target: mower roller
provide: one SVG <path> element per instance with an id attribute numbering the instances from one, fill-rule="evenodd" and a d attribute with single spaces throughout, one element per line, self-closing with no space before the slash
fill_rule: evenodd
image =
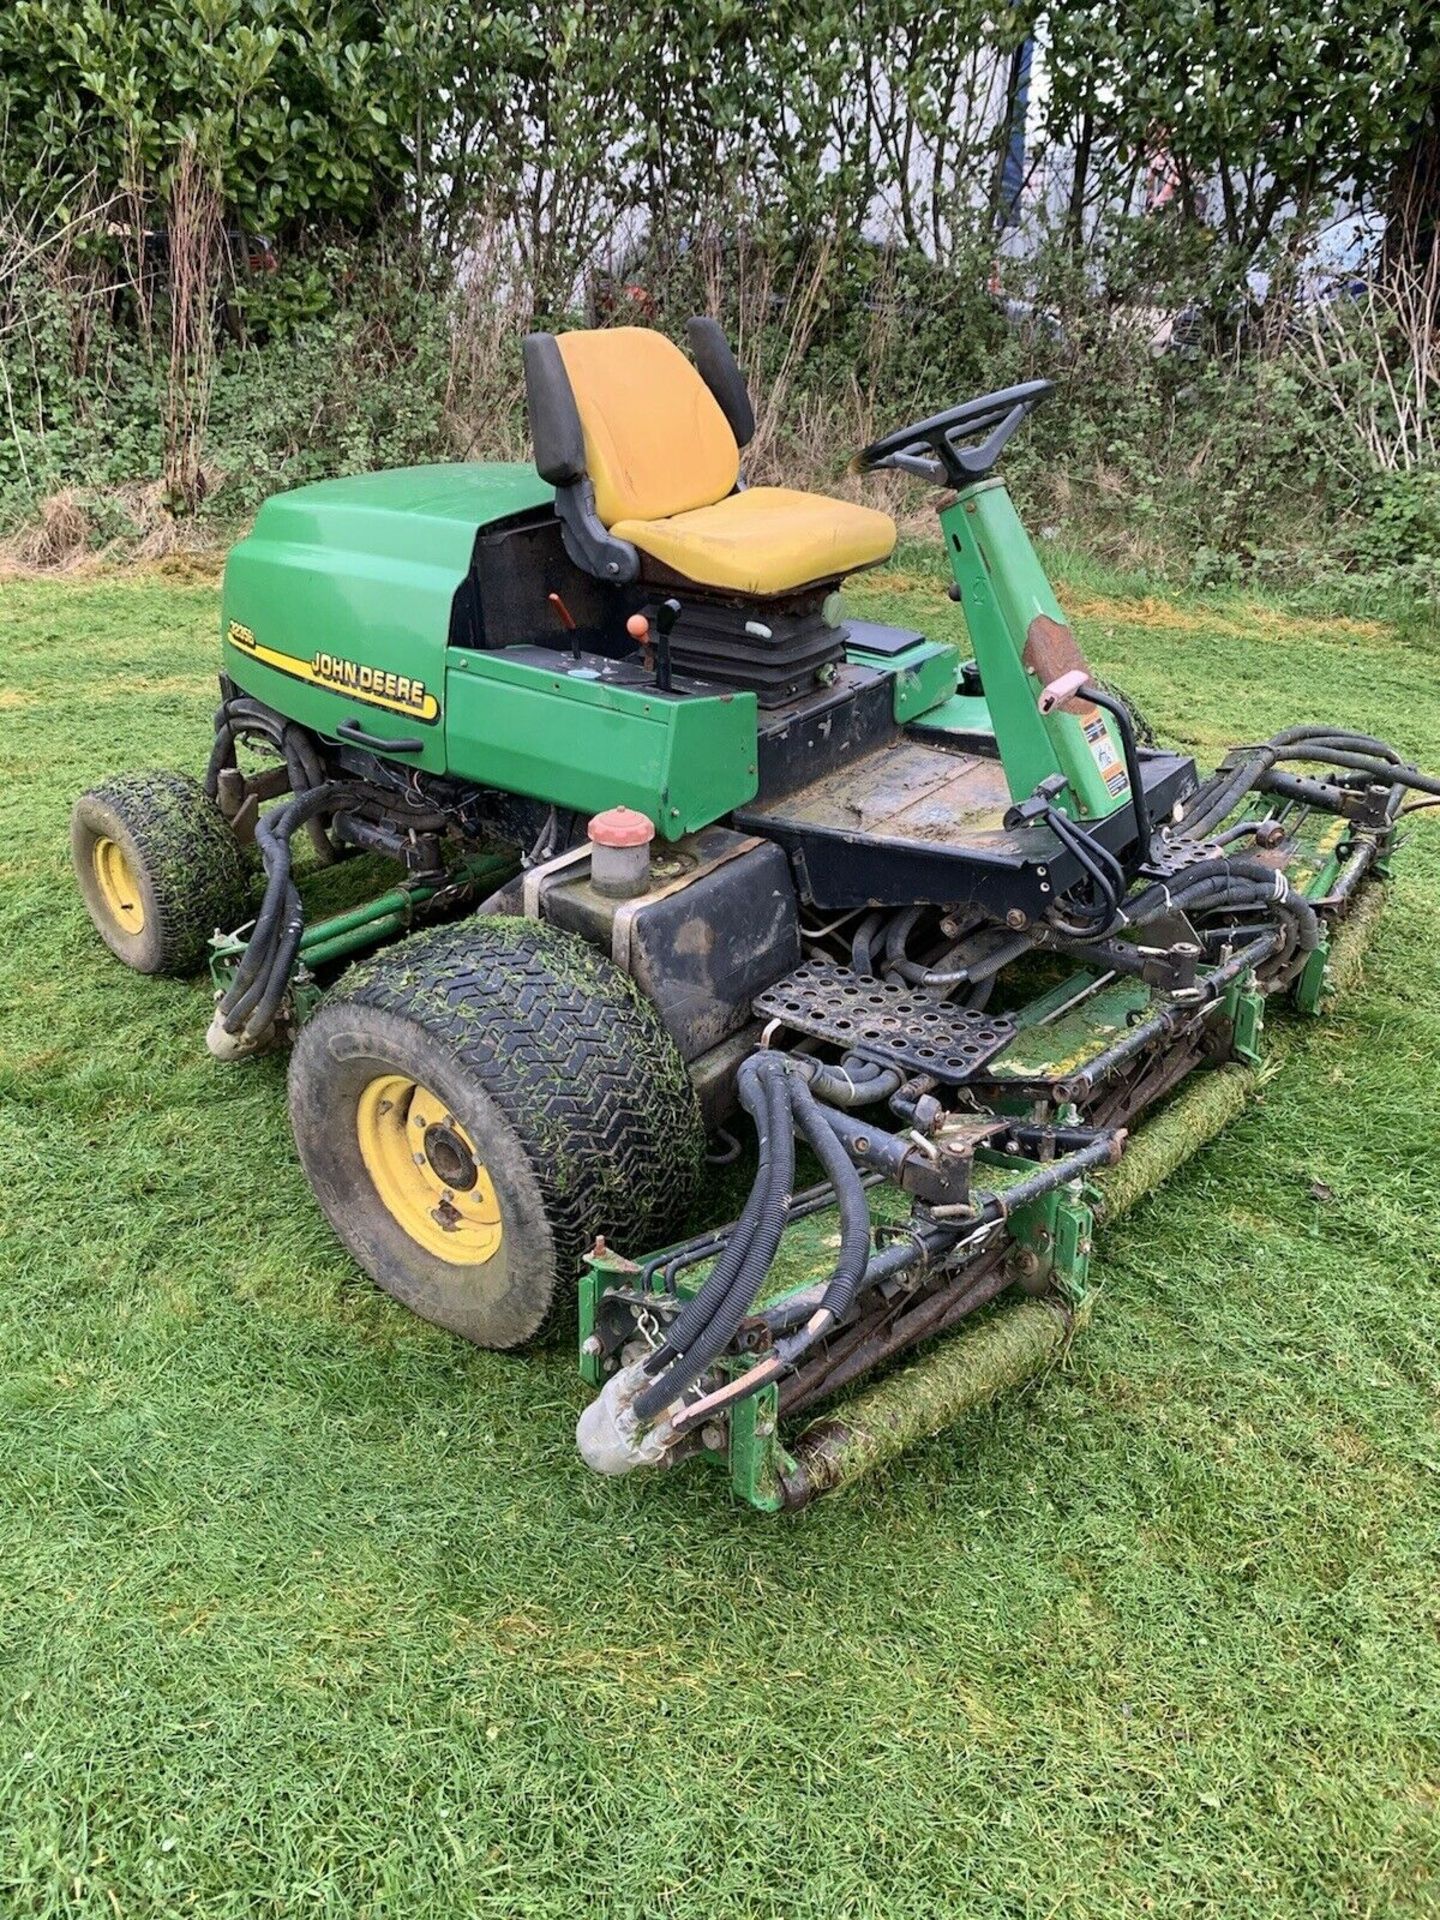
<path id="1" fill-rule="evenodd" d="M 215 997 L 210 1050 L 227 1062 L 290 1043 L 290 1109 L 299 1158 L 322 1208 L 358 1264 L 417 1313 L 484 1346 L 513 1350 L 569 1325 L 593 1396 L 577 1426 L 582 1458 L 605 1475 L 710 1455 L 757 1508 L 799 1507 L 1054 1362 L 1091 1310 L 1094 1235 L 1241 1109 L 1259 1067 L 1267 1001 L 1315 1014 L 1368 928 L 1406 798 L 1440 786 L 1369 734 L 1311 723 L 1233 750 L 1210 775 L 1155 745 L 1087 663 L 995 468 L 1006 442 L 1052 388 L 1038 380 L 956 406 L 863 448 L 859 471 L 899 470 L 942 490 L 938 521 L 974 658 L 912 630 L 846 618 L 839 583 L 892 553 L 894 524 L 868 507 L 743 481 L 752 403 L 718 325 L 692 320 L 687 353 L 645 327 L 527 337 L 524 363 L 536 465 L 440 465 L 324 482 L 269 500 L 225 567 L 219 712 L 205 775 L 127 774 L 81 797 L 71 827 L 80 890 L 105 942 L 137 970 L 186 974 L 208 957 Z M 350 910 L 307 922 L 301 879 L 354 854 L 384 855 L 397 877 Z"/>

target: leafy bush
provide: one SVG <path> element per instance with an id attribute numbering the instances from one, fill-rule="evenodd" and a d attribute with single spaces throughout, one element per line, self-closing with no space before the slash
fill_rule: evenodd
<path id="1" fill-rule="evenodd" d="M 1432 569 L 1440 568 L 1440 472 L 1432 469 L 1389 472 L 1375 478 L 1362 531 L 1354 544 L 1360 560 L 1377 565 L 1414 565 Z"/>
<path id="2" fill-rule="evenodd" d="M 156 199 L 165 193 L 183 143 L 190 139 L 216 167 L 231 218 L 250 233 L 292 232 L 329 220 L 361 227 L 397 197 L 408 157 L 390 113 L 395 101 L 395 68 L 382 57 L 380 9 L 361 0 L 335 0 L 321 9 L 304 0 L 148 0 L 144 6 L 99 7 L 88 0 L 12 0 L 0 10 L 0 185 L 14 202 L 36 197 L 70 201 L 91 193 L 110 209 L 121 254 L 140 240 Z"/>

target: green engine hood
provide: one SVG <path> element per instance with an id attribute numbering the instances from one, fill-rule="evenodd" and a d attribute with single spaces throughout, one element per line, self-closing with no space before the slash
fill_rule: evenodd
<path id="1" fill-rule="evenodd" d="M 261 507 L 251 539 L 293 542 L 314 547 L 451 567 L 456 585 L 467 569 L 476 531 L 482 526 L 553 501 L 554 491 L 530 465 L 454 463 L 411 467 L 326 480 L 272 497 Z"/>
<path id="2" fill-rule="evenodd" d="M 222 650 L 226 672 L 246 691 L 322 734 L 332 735 L 341 719 L 357 720 L 380 738 L 421 737 L 426 747 L 408 763 L 443 772 L 446 761 L 441 713 L 452 602 L 469 568 L 477 529 L 514 514 L 550 504 L 554 491 L 530 466 L 447 463 L 328 480 L 273 497 L 262 506 L 251 534 L 233 549 L 227 561 L 222 602 Z"/>

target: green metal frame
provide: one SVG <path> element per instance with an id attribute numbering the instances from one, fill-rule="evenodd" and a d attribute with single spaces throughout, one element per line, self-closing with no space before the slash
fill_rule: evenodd
<path id="1" fill-rule="evenodd" d="M 1227 991 L 1223 1004 L 1225 1016 L 1232 1026 L 1231 1056 L 1246 1066 L 1260 1066 L 1262 1059 L 1262 1038 L 1264 1023 L 1264 996 L 1255 989 L 1250 976 L 1246 975 L 1235 981 Z"/>
<path id="2" fill-rule="evenodd" d="M 1027 1290 L 1050 1289 L 1074 1306 L 1080 1305 L 1089 1294 L 1089 1266 L 1095 1223 L 1093 1207 L 1094 1189 L 1077 1184 L 1075 1190 L 1059 1189 L 1017 1209 L 1010 1219 L 1010 1231 L 1015 1242 L 1014 1266 Z"/>
<path id="3" fill-rule="evenodd" d="M 446 729 L 451 775 L 590 814 L 622 804 L 650 817 L 664 838 L 673 840 L 709 824 L 753 799 L 757 789 L 757 701 L 751 692 L 674 699 L 570 673 L 561 654 L 552 669 L 517 660 L 504 653 L 466 652 L 452 649 L 446 679 Z"/>
<path id="4" fill-rule="evenodd" d="M 1129 804 L 1128 781 L 1120 781 L 1114 769 L 1123 770 L 1123 750 L 1112 720 L 1096 709 L 1088 717 L 1062 710 L 1042 716 L 1037 703 L 1044 686 L 1023 660 L 1032 624 L 1040 617 L 1064 627 L 1064 615 L 1003 481 L 993 477 L 962 490 L 940 513 L 940 523 L 1011 794 L 1015 802 L 1029 797 L 1041 782 L 1059 774 L 1069 793 L 1062 801 L 1077 818 L 1100 819 Z"/>

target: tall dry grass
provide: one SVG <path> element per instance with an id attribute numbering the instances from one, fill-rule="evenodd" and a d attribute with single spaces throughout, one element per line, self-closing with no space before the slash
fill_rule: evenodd
<path id="1" fill-rule="evenodd" d="M 1408 472 L 1437 462 L 1440 443 L 1433 402 L 1440 391 L 1440 250 L 1422 268 L 1399 262 L 1382 281 L 1371 282 L 1357 299 L 1318 304 L 1309 310 L 1303 361 L 1313 385 L 1347 427 L 1343 454 L 1352 478 L 1361 483 L 1371 472 Z"/>
<path id="2" fill-rule="evenodd" d="M 169 196 L 167 329 L 168 361 L 162 411 L 164 434 L 164 482 L 172 514 L 194 514 L 206 492 L 205 437 L 217 360 L 217 312 L 230 264 L 223 222 L 223 203 L 217 175 L 191 138 L 181 144 Z"/>
<path id="3" fill-rule="evenodd" d="M 499 217 L 484 212 L 474 217 L 466 228 L 455 269 L 447 374 L 441 409 L 445 437 L 459 459 L 527 460 L 530 456 L 529 439 L 523 428 L 524 387 L 519 342 L 532 323 L 535 295 Z"/>

